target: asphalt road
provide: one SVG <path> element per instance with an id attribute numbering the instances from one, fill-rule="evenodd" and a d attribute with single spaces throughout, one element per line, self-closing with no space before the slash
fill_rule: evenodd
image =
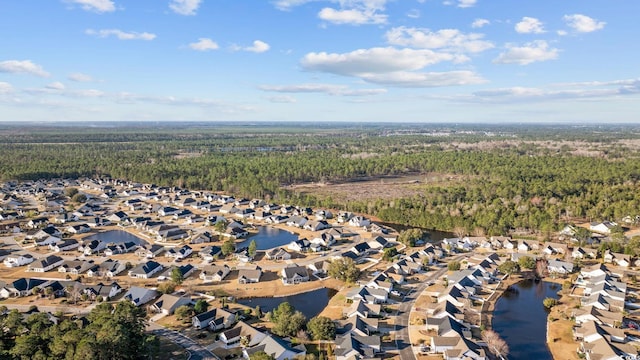
<path id="1" fill-rule="evenodd" d="M 159 336 L 164 337 L 172 341 L 186 349 L 190 355 L 189 360 L 220 360 L 215 356 L 208 350 L 198 344 L 194 341 L 176 331 L 171 330 L 164 328 L 156 328 L 150 331 Z M 155 327 L 154 325 L 149 327 Z"/>
<path id="2" fill-rule="evenodd" d="M 416 360 L 416 358 L 409 337 L 409 319 L 411 310 L 416 300 L 424 290 L 428 287 L 428 283 L 432 280 L 435 280 L 443 275 L 447 271 L 447 267 L 445 267 L 429 274 L 428 278 L 410 291 L 403 299 L 398 309 L 396 318 L 395 331 L 396 347 L 400 356 L 401 360 Z M 450 260 L 454 260 L 460 257 L 457 257 Z"/>

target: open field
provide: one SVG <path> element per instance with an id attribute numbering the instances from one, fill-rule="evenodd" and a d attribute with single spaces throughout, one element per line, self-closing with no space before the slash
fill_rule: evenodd
<path id="1" fill-rule="evenodd" d="M 471 177 L 462 175 L 448 174 L 428 173 L 417 175 L 388 176 L 336 183 L 305 183 L 286 186 L 285 189 L 294 191 L 305 194 L 310 194 L 322 197 L 330 197 L 336 201 L 343 202 L 384 199 L 387 200 L 415 196 L 423 193 L 428 186 L 444 186 L 463 182 Z"/>

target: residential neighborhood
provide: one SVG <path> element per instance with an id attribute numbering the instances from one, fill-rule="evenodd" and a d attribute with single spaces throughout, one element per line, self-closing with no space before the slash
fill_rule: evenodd
<path id="1" fill-rule="evenodd" d="M 216 359 L 233 355 L 248 358 L 261 350 L 280 360 L 305 357 L 308 350 L 302 343 L 270 332 L 272 325 L 255 306 L 246 305 L 250 299 L 291 297 L 329 287 L 334 292 L 310 318 L 320 316 L 331 318 L 336 330 L 331 350 L 336 359 L 370 359 L 397 355 L 402 360 L 411 360 L 423 357 L 450 359 L 494 359 L 481 331 L 491 328 L 491 310 L 503 293 L 515 286 L 514 279 L 541 279 L 567 285 L 580 307 L 572 310 L 574 342 L 582 357 L 593 360 L 637 355 L 634 331 L 637 289 L 628 282 L 636 279 L 634 270 L 640 263 L 631 255 L 606 246 L 612 222 L 583 225 L 591 232 L 590 242 L 575 237 L 576 226 L 567 227 L 551 241 L 500 236 L 470 236 L 448 237 L 411 246 L 400 241 L 398 232 L 363 215 L 324 209 L 315 209 L 270 203 L 261 199 L 237 199 L 227 195 L 108 179 L 64 179 L 44 181 L 4 183 L 0 188 L 3 237 L 0 252 L 0 304 L 12 310 L 30 306 L 81 315 L 100 302 L 127 301 L 148 312 L 149 326 L 180 332 Z M 349 282 L 337 278 L 331 264 L 345 260 L 356 267 L 360 276 Z M 71 187 L 85 196 L 87 202 L 74 204 L 67 194 Z M 518 264 L 517 271 L 511 270 L 504 264 Z M 52 208 L 48 205 L 55 201 L 62 206 Z M 273 307 L 262 309 L 265 313 L 275 311 Z"/>

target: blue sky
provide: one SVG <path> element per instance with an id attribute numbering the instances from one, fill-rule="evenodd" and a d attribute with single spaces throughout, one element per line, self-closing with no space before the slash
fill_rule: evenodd
<path id="1" fill-rule="evenodd" d="M 640 0 L 323 0 L 8 0 L 0 2 L 0 121 L 141 121 L 145 120 L 409 122 L 551 122 L 586 123 L 639 122 L 640 109 L 640 42 L 636 39 L 640 31 Z"/>

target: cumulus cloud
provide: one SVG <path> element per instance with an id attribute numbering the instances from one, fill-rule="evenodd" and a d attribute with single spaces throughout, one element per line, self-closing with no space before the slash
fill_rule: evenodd
<path id="1" fill-rule="evenodd" d="M 346 53 L 331 53 L 321 52 L 317 53 L 313 52 L 305 55 L 301 62 L 302 67 L 307 70 L 327 72 L 341 75 L 354 76 L 371 73 L 381 73 L 399 71 L 418 70 L 430 65 L 445 61 L 452 61 L 457 57 L 447 53 L 440 53 L 425 49 L 416 50 L 414 49 L 399 49 L 391 47 L 379 48 L 361 49 Z"/>
<path id="2" fill-rule="evenodd" d="M 93 78 L 89 75 L 81 73 L 71 73 L 67 78 L 72 81 L 79 82 L 92 82 L 93 80 Z"/>
<path id="3" fill-rule="evenodd" d="M 43 69 L 40 65 L 34 63 L 30 60 L 7 60 L 0 62 L 0 72 L 9 73 L 20 73 L 29 74 L 41 77 L 47 77 L 51 75 Z"/>
<path id="4" fill-rule="evenodd" d="M 197 42 L 191 43 L 187 46 L 192 49 L 198 51 L 206 51 L 217 50 L 219 47 L 217 43 L 212 40 L 208 38 L 199 38 Z"/>
<path id="5" fill-rule="evenodd" d="M 260 40 L 255 40 L 252 46 L 249 46 L 243 47 L 235 44 L 231 46 L 231 50 L 234 51 L 244 51 L 258 53 L 262 53 L 267 51 L 270 49 L 270 45 Z"/>
<path id="6" fill-rule="evenodd" d="M 515 25 L 515 31 L 522 34 L 531 34 L 529 33 L 537 34 L 545 32 L 543 24 L 540 20 L 530 17 L 523 17 L 522 20 Z"/>
<path id="7" fill-rule="evenodd" d="M 349 24 L 353 25 L 376 24 L 383 24 L 387 22 L 387 15 L 377 13 L 375 9 L 350 9 L 338 10 L 331 8 L 323 8 L 318 14 L 319 18 L 325 21 L 336 24 Z"/>
<path id="8" fill-rule="evenodd" d="M 47 89 L 56 90 L 63 90 L 65 89 L 65 85 L 63 83 L 59 82 L 54 82 L 47 85 L 46 86 Z"/>
<path id="9" fill-rule="evenodd" d="M 171 0 L 169 7 L 173 12 L 178 14 L 188 16 L 195 15 L 198 9 L 201 4 L 202 0 Z"/>
<path id="10" fill-rule="evenodd" d="M 252 46 L 244 48 L 245 51 L 253 52 L 258 53 L 262 53 L 267 51 L 270 49 L 270 45 L 260 40 L 255 40 Z"/>
<path id="11" fill-rule="evenodd" d="M 366 96 L 382 94 L 387 92 L 387 89 L 351 89 L 347 86 L 343 85 L 323 84 L 312 83 L 308 84 L 288 85 L 264 85 L 259 87 L 262 91 L 285 93 L 323 93 L 335 96 Z"/>
<path id="12" fill-rule="evenodd" d="M 116 10 L 114 2 L 110 0 L 66 0 L 67 3 L 75 4 L 80 5 L 82 9 L 86 11 L 90 11 L 99 13 L 112 12 Z"/>
<path id="13" fill-rule="evenodd" d="M 481 28 L 485 26 L 490 24 L 490 21 L 486 19 L 480 18 L 478 18 L 473 21 L 471 25 L 472 28 Z"/>
<path id="14" fill-rule="evenodd" d="M 385 35 L 387 42 L 392 45 L 407 46 L 426 49 L 442 49 L 446 51 L 453 51 L 467 53 L 478 53 L 490 49 L 494 47 L 493 43 L 483 40 L 484 35 L 475 33 L 465 34 L 456 29 L 443 29 L 435 32 L 425 29 L 401 27 L 397 27 L 389 30 Z"/>
<path id="15" fill-rule="evenodd" d="M 550 48 L 546 41 L 542 40 L 538 40 L 533 42 L 525 44 L 524 46 L 516 46 L 512 44 L 507 44 L 507 50 L 499 55 L 493 62 L 499 64 L 512 64 L 527 65 L 536 62 L 551 60 L 556 59 L 558 56 L 559 50 L 555 48 Z"/>
<path id="16" fill-rule="evenodd" d="M 581 33 L 587 33 L 592 32 L 603 29 L 607 22 L 598 21 L 588 16 L 580 14 L 574 14 L 572 15 L 565 15 L 563 18 L 567 25 L 575 31 Z"/>
<path id="17" fill-rule="evenodd" d="M 0 94 L 7 94 L 13 92 L 13 87 L 10 83 L 4 82 L 0 82 Z"/>
<path id="18" fill-rule="evenodd" d="M 144 32 L 140 33 L 136 32 L 127 32 L 117 29 L 104 29 L 100 30 L 86 29 L 85 34 L 103 38 L 114 36 L 120 40 L 140 40 L 149 41 L 155 39 L 156 35 L 152 33 Z"/>

